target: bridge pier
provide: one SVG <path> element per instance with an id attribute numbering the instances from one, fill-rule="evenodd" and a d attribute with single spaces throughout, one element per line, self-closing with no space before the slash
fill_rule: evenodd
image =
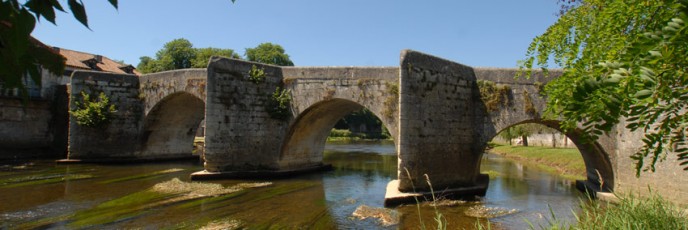
<path id="1" fill-rule="evenodd" d="M 394 207 L 399 205 L 416 203 L 419 201 L 430 201 L 434 199 L 451 199 L 472 200 L 476 198 L 476 196 L 485 196 L 489 182 L 489 176 L 486 174 L 480 174 L 474 186 L 466 186 L 455 188 L 449 188 L 430 191 L 419 191 L 403 192 L 399 191 L 399 180 L 393 180 L 388 183 L 386 190 L 384 201 L 384 207 Z"/>

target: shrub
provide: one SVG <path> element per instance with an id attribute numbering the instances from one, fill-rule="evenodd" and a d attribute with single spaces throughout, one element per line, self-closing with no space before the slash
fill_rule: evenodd
<path id="1" fill-rule="evenodd" d="M 256 65 L 252 65 L 251 70 L 250 69 L 248 73 L 249 75 L 249 80 L 257 84 L 265 81 L 266 74 L 262 68 L 258 69 Z"/>
<path id="2" fill-rule="evenodd" d="M 274 93 L 270 96 L 266 105 L 266 109 L 272 119 L 285 120 L 291 115 L 289 108 L 291 101 L 290 91 L 285 89 L 281 89 L 280 87 L 277 87 Z"/>
<path id="3" fill-rule="evenodd" d="M 115 106 L 109 103 L 109 99 L 102 91 L 98 96 L 98 100 L 92 100 L 90 95 L 82 91 L 81 94 L 82 98 L 81 102 L 76 101 L 76 109 L 69 112 L 75 118 L 78 125 L 86 127 L 101 127 L 105 126 L 110 123 L 113 115 L 116 111 Z"/>

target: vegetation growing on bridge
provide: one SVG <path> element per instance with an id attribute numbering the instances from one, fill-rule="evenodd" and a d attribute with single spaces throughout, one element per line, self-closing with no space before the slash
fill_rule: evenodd
<path id="1" fill-rule="evenodd" d="M 504 85 L 499 85 L 494 82 L 490 81 L 482 80 L 478 80 L 477 83 L 480 93 L 481 99 L 489 112 L 497 111 L 501 105 L 508 105 L 511 101 L 511 87 Z"/>
<path id="2" fill-rule="evenodd" d="M 266 109 L 269 114 L 271 118 L 279 120 L 285 120 L 287 119 L 292 115 L 289 109 L 291 101 L 290 90 L 284 89 L 277 87 L 274 93 L 270 95 L 266 104 Z"/>
<path id="3" fill-rule="evenodd" d="M 249 80 L 257 84 L 264 82 L 265 80 L 266 75 L 263 68 L 259 68 L 255 65 L 252 65 L 251 70 L 250 69 L 248 73 L 249 75 Z"/>
<path id="4" fill-rule="evenodd" d="M 81 126 L 88 127 L 92 127 L 96 128 L 105 126 L 110 123 L 113 115 L 116 111 L 115 105 L 109 103 L 109 98 L 102 92 L 100 92 L 97 99 L 91 99 L 91 95 L 88 94 L 82 91 L 81 94 L 82 98 L 81 102 L 76 101 L 76 106 L 77 108 L 69 112 L 76 120 L 77 124 Z"/>
<path id="5" fill-rule="evenodd" d="M 393 119 L 396 111 L 397 111 L 398 102 L 399 94 L 399 86 L 397 83 L 393 83 L 385 82 L 388 96 L 383 103 L 384 105 L 384 110 L 382 111 L 382 115 L 387 118 L 389 119 Z"/>
<path id="6" fill-rule="evenodd" d="M 534 104 L 531 99 L 530 94 L 527 90 L 525 90 L 523 91 L 524 103 L 524 111 L 528 114 L 533 116 L 537 116 L 538 114 L 537 110 L 535 108 Z"/>

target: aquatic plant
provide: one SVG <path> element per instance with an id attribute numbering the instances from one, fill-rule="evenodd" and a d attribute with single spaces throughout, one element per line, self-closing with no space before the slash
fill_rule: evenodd
<path id="1" fill-rule="evenodd" d="M 9 188 L 25 186 L 33 185 L 50 184 L 56 183 L 73 180 L 77 180 L 93 178 L 95 176 L 88 174 L 66 174 L 62 173 L 62 174 L 33 175 L 23 176 L 0 180 L 0 188 Z"/>
<path id="2" fill-rule="evenodd" d="M 74 221 L 69 223 L 69 227 L 78 228 L 82 228 L 120 221 L 148 214 L 153 210 L 158 207 L 174 204 L 179 204 L 183 201 L 186 201 L 208 197 L 211 198 L 219 197 L 225 199 L 229 195 L 237 193 L 245 189 L 269 186 L 272 182 L 254 183 L 242 183 L 232 186 L 226 187 L 219 184 L 194 182 L 185 182 L 175 178 L 168 181 L 156 184 L 148 189 L 102 203 L 96 207 L 78 212 L 68 218 Z"/>
<path id="3" fill-rule="evenodd" d="M 133 180 L 142 179 L 147 179 L 154 178 L 162 176 L 166 174 L 177 172 L 184 171 L 184 169 L 173 168 L 173 169 L 162 170 L 144 174 L 135 175 L 119 178 L 103 181 L 99 183 L 106 184 Z"/>
<path id="4" fill-rule="evenodd" d="M 479 218 L 492 218 L 504 216 L 512 214 L 519 212 L 519 210 L 515 209 L 508 209 L 497 207 L 487 207 L 483 205 L 479 205 L 477 206 L 473 206 L 464 211 L 464 214 L 467 216 Z"/>
<path id="5" fill-rule="evenodd" d="M 393 210 L 384 208 L 371 207 L 366 205 L 362 205 L 358 207 L 355 210 L 352 215 L 362 220 L 369 218 L 373 218 L 377 219 L 384 226 L 388 226 L 395 225 L 399 223 L 399 217 L 397 212 Z"/>

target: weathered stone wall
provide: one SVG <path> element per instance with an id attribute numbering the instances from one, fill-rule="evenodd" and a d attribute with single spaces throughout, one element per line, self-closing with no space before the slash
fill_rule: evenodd
<path id="1" fill-rule="evenodd" d="M 200 123 L 205 118 L 205 107 L 207 75 L 207 69 L 182 69 L 145 75 L 140 77 L 141 96 L 144 100 L 146 114 L 142 136 L 142 146 L 140 154 L 144 157 L 167 158 L 183 158 L 192 156 L 194 138 Z"/>
<path id="2" fill-rule="evenodd" d="M 515 69 L 487 68 L 475 68 L 476 78 L 481 81 L 491 82 L 501 87 L 507 87 L 507 99 L 501 102 L 496 108 L 491 109 L 484 105 L 478 113 L 484 114 L 477 117 L 482 126 L 480 134 L 480 142 L 485 143 L 490 140 L 499 132 L 516 124 L 531 123 L 541 124 L 557 130 L 561 130 L 558 120 L 551 118 L 543 118 L 546 103 L 546 99 L 541 92 L 545 84 L 562 73 L 557 70 L 550 71 L 548 78 L 542 71 L 535 71 L 530 78 L 523 77 L 515 78 L 519 70 Z M 586 165 L 587 182 L 591 187 L 602 188 L 601 190 L 611 191 L 614 187 L 613 156 L 609 156 L 612 152 L 605 143 L 614 142 L 605 136 L 596 142 L 588 142 L 583 139 L 580 130 L 574 130 L 566 134 L 581 152 L 583 158 Z"/>
<path id="3" fill-rule="evenodd" d="M 641 130 L 633 132 L 625 128 L 625 121 L 622 121 L 609 136 L 613 141 L 613 145 L 611 148 L 610 155 L 614 156 L 613 164 L 615 179 L 615 183 L 614 192 L 621 194 L 633 193 L 639 195 L 646 196 L 650 195 L 650 190 L 654 193 L 662 195 L 664 198 L 681 204 L 688 205 L 688 172 L 683 170 L 684 166 L 679 165 L 679 162 L 675 153 L 669 152 L 665 160 L 657 163 L 655 172 L 646 171 L 641 173 L 637 178 L 635 172 L 635 161 L 630 157 L 640 149 L 643 144 L 642 139 L 644 134 Z M 645 167 L 652 161 L 649 157 L 645 159 Z"/>
<path id="4" fill-rule="evenodd" d="M 281 169 L 300 168 L 314 166 L 322 163 L 322 154 L 327 136 L 337 121 L 352 112 L 367 108 L 377 116 L 388 129 L 391 135 L 396 139 L 398 132 L 397 120 L 398 108 L 398 91 L 399 67 L 370 67 L 366 68 L 352 67 L 284 67 L 283 72 L 285 87 L 291 91 L 293 101 L 291 110 L 296 118 L 291 124 L 281 151 L 279 164 Z"/>
<path id="5" fill-rule="evenodd" d="M 110 98 L 110 102 L 116 106 L 116 111 L 109 125 L 101 128 L 83 127 L 77 124 L 74 117 L 70 117 L 69 144 L 69 159 L 100 159 L 109 160 L 122 158 L 127 159 L 134 158 L 140 143 L 140 135 L 143 124 L 144 108 L 140 95 L 138 77 L 133 75 L 123 75 L 89 71 L 75 71 L 72 76 L 70 110 L 77 109 L 76 101 L 81 101 L 81 92 L 85 92 L 96 98 L 99 93 L 103 92 Z"/>
<path id="6" fill-rule="evenodd" d="M 51 130 L 51 122 L 53 115 L 49 101 L 38 100 L 31 100 L 24 104 L 22 103 L 22 99 L 10 98 L 0 98 L 0 159 L 11 159 L 32 157 L 50 155 L 52 145 L 53 137 Z"/>
<path id="7" fill-rule="evenodd" d="M 282 87 L 282 73 L 279 67 L 237 60 L 221 58 L 212 58 L 208 67 L 207 88 L 205 160 L 205 169 L 210 172 L 248 171 L 255 170 L 279 170 L 278 161 L 280 148 L 288 126 L 288 120 L 272 119 L 266 109 L 266 104 L 268 100 L 278 87 Z M 264 82 L 256 83 L 249 80 L 249 72 L 253 66 L 264 70 L 265 76 Z"/>
<path id="8" fill-rule="evenodd" d="M 412 51 L 402 51 L 401 64 L 401 74 L 399 128 L 399 191 L 412 191 L 414 185 L 416 189 L 428 190 L 423 175 L 427 173 L 435 189 L 456 188 L 476 185 L 478 177 L 480 157 L 484 148 L 480 143 L 480 134 L 476 123 L 477 109 L 479 105 L 479 95 L 476 90 L 476 78 L 471 68 L 439 58 Z M 410 173 L 410 179 L 406 174 L 405 169 Z"/>
<path id="9" fill-rule="evenodd" d="M 686 173 L 678 163 L 676 155 L 670 153 L 665 161 L 657 164 L 657 173 L 643 172 L 639 178 L 635 177 L 634 161 L 629 157 L 639 150 L 642 145 L 643 131 L 630 132 L 622 121 L 609 134 L 603 135 L 596 141 L 591 143 L 582 139 L 579 129 L 566 134 L 581 152 L 586 165 L 588 186 L 596 190 L 602 190 L 613 191 L 617 193 L 633 193 L 643 195 L 649 195 L 648 186 L 655 192 L 676 202 L 684 204 L 688 203 L 688 177 L 682 176 Z M 546 77 L 540 72 L 535 72 L 534 76 L 529 79 L 523 77 L 514 79 L 517 69 L 474 68 L 477 79 L 490 81 L 503 85 L 509 86 L 511 90 L 512 100 L 505 106 L 496 111 L 490 111 L 484 120 L 483 139 L 487 140 L 496 133 L 514 124 L 533 122 L 546 125 L 559 130 L 558 121 L 542 119 L 543 111 L 545 107 L 545 98 L 538 93 L 543 84 L 560 75 L 559 71 L 550 72 L 552 77 Z M 526 111 L 525 94 L 527 90 L 536 113 Z"/>
<path id="10" fill-rule="evenodd" d="M 197 68 L 195 69 L 188 69 L 174 70 L 144 75 L 140 77 L 140 87 L 142 95 L 141 96 L 145 102 L 145 112 L 147 114 L 160 102 L 170 95 L 182 92 L 188 93 L 204 101 L 207 98 L 205 93 L 207 80 L 207 69 L 203 68 Z"/>

